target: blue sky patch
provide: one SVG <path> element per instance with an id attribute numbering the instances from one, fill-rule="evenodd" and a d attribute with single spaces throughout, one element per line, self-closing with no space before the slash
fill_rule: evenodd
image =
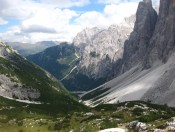
<path id="1" fill-rule="evenodd" d="M 16 26 L 20 24 L 20 20 L 19 19 L 9 18 L 4 20 L 8 21 L 8 23 L 3 25 L 0 25 L 0 32 L 5 32 L 11 27 Z"/>

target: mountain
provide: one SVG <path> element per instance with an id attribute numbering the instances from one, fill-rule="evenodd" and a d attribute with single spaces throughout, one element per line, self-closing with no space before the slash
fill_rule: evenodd
<path id="1" fill-rule="evenodd" d="M 0 96 L 11 100 L 16 100 L 20 102 L 32 103 L 37 104 L 54 104 L 59 106 L 60 105 L 65 108 L 71 105 L 73 109 L 74 108 L 79 107 L 79 104 L 69 93 L 60 82 L 59 82 L 50 74 L 44 70 L 28 61 L 24 57 L 20 56 L 17 52 L 10 47 L 1 42 L 0 45 Z"/>
<path id="2" fill-rule="evenodd" d="M 34 44 L 23 43 L 17 42 L 7 42 L 7 45 L 11 46 L 12 48 L 13 46 L 13 49 L 17 50 L 21 55 L 26 56 L 33 54 L 39 53 L 40 52 L 49 47 L 55 46 L 55 45 L 59 44 L 59 42 L 53 41 L 40 41 L 42 42 L 38 42 Z"/>
<path id="3" fill-rule="evenodd" d="M 134 24 L 135 20 L 135 16 L 134 15 L 132 16 L 124 19 L 124 20 L 121 24 L 115 25 L 111 25 L 109 28 L 105 29 L 100 29 L 96 27 L 95 27 L 91 29 L 85 28 L 82 32 L 78 33 L 76 37 L 74 38 L 73 43 L 75 45 L 80 49 L 80 51 L 82 58 L 79 65 L 79 69 L 81 69 L 81 72 L 86 75 L 90 77 L 97 78 L 106 78 L 111 75 L 107 74 L 112 70 L 112 66 L 118 59 L 122 58 L 123 54 L 124 43 L 128 38 L 133 29 Z"/>
<path id="4" fill-rule="evenodd" d="M 85 94 L 82 98 L 89 101 L 85 102 L 94 105 L 101 103 L 115 103 L 119 101 L 138 100 L 149 100 L 153 103 L 163 104 L 167 104 L 171 106 L 175 106 L 175 100 L 174 81 L 175 74 L 174 70 L 175 66 L 174 50 L 175 44 L 174 46 L 175 38 L 174 36 L 175 32 L 174 28 L 175 16 L 175 5 L 174 0 L 160 0 L 160 6 L 158 18 L 152 6 L 151 0 L 144 0 L 139 3 L 134 30 L 131 34 L 129 40 L 125 42 L 123 57 L 115 64 L 113 72 L 116 78 L 93 90 Z"/>
<path id="5" fill-rule="evenodd" d="M 135 15 L 125 19 L 122 24 L 116 25 L 112 25 L 106 29 L 101 29 L 97 27 L 91 28 L 86 28 L 75 37 L 72 44 L 65 43 L 49 48 L 44 51 L 37 54 L 26 57 L 31 61 L 40 66 L 48 71 L 52 74 L 63 83 L 66 88 L 72 91 L 85 91 L 90 90 L 104 83 L 111 74 L 107 74 L 112 70 L 112 66 L 118 59 L 122 57 L 123 53 L 123 49 L 125 40 L 128 39 L 130 32 L 132 31 L 135 19 Z"/>

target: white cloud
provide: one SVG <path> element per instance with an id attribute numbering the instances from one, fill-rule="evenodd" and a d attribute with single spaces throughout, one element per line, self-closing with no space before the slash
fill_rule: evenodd
<path id="1" fill-rule="evenodd" d="M 33 10 L 30 9 L 33 7 L 31 7 L 33 4 L 33 2 L 29 0 L 14 0 L 16 1 L 12 0 L 14 1 L 8 0 L 1 0 L 0 9 L 0 13 L 1 17 L 9 18 L 13 18 L 22 19 L 28 17 L 32 12 L 33 14 Z"/>
<path id="2" fill-rule="evenodd" d="M 90 11 L 92 12 L 88 12 L 84 13 L 74 21 L 78 22 L 77 23 L 83 27 L 89 27 L 100 26 L 104 26 L 108 25 L 108 21 L 103 14 L 104 13 L 102 13 L 95 11 Z"/>
<path id="3" fill-rule="evenodd" d="M 131 3 L 129 2 L 135 3 L 139 3 L 140 1 L 144 1 L 142 0 L 98 0 L 98 3 L 105 4 L 114 4 L 127 3 Z M 152 0 L 153 6 L 157 11 L 157 7 L 158 9 L 159 7 L 160 0 Z"/>
<path id="4" fill-rule="evenodd" d="M 138 3 L 134 2 L 125 2 L 114 4 L 107 4 L 102 12 L 94 11 L 84 12 L 81 14 L 74 10 L 69 9 L 68 7 L 77 6 L 83 6 L 89 3 L 90 0 L 34 0 L 36 1 L 28 0 L 15 0 L 15 2 L 10 0 L 1 0 L 0 11 L 0 15 L 4 18 L 15 18 L 20 20 L 20 24 L 12 27 L 8 29 L 9 30 L 3 33 L 0 33 L 0 37 L 5 41 L 35 42 L 47 40 L 68 41 L 72 41 L 73 37 L 84 28 L 88 27 L 101 26 L 108 26 L 116 23 L 120 23 L 124 17 L 127 17 L 135 13 Z M 4 21 L 0 19 L 0 24 L 5 24 L 5 19 Z M 119 2 L 122 0 L 115 0 Z"/>
<path id="5" fill-rule="evenodd" d="M 41 9 L 40 7 L 49 8 L 59 8 L 63 9 L 64 8 L 68 8 L 74 6 L 83 6 L 89 4 L 89 0 L 37 0 L 41 2 L 39 2 L 31 0 L 0 0 L 0 15 L 6 18 L 10 18 L 25 19 L 36 13 L 38 10 L 38 8 Z"/>
<path id="6" fill-rule="evenodd" d="M 68 8 L 74 6 L 83 6 L 88 4 L 91 2 L 88 0 L 41 0 L 43 3 L 52 4 L 56 5 L 57 7 L 64 8 Z"/>
<path id="7" fill-rule="evenodd" d="M 38 33 L 36 32 L 41 33 L 41 32 L 44 33 L 56 33 L 56 30 L 53 28 L 48 28 L 44 26 L 38 25 L 29 25 L 31 26 L 23 27 L 21 28 L 21 32 L 28 33 Z"/>
<path id="8" fill-rule="evenodd" d="M 17 7 L 19 10 L 25 7 L 28 13 L 25 15 L 18 14 L 18 10 L 17 9 L 14 16 L 13 13 L 10 13 L 12 10 L 11 6 L 8 11 L 7 9 L 6 16 L 7 17 L 15 17 L 19 19 L 21 19 L 21 24 L 17 26 L 11 28 L 10 27 L 8 31 L 4 33 L 0 33 L 0 37 L 5 41 L 9 41 L 34 42 L 45 40 L 56 40 L 61 41 L 65 38 L 67 41 L 71 41 L 73 35 L 75 35 L 75 30 L 76 32 L 81 30 L 78 26 L 74 26 L 70 24 L 70 20 L 74 17 L 78 16 L 78 15 L 75 11 L 68 9 L 63 9 L 55 8 L 55 6 L 49 5 L 48 5 L 44 3 L 27 2 L 28 5 L 23 5 L 25 3 L 20 4 L 23 6 L 20 6 Z M 75 27 L 74 31 L 69 31 L 72 29 L 68 29 L 71 27 Z M 11 16 L 8 15 L 11 14 Z"/>
<path id="9" fill-rule="evenodd" d="M 134 3 L 132 2 L 128 3 L 114 4 L 106 5 L 103 12 L 102 13 L 95 11 L 87 12 L 83 14 L 75 20 L 80 25 L 84 27 L 102 26 L 108 26 L 114 24 L 118 24 L 122 22 L 125 17 L 128 17 L 136 13 L 137 8 L 138 4 L 139 3 Z"/>
<path id="10" fill-rule="evenodd" d="M 109 24 L 119 23 L 123 21 L 122 20 L 126 17 L 128 17 L 136 13 L 137 7 L 138 7 L 138 3 L 130 2 L 131 3 L 127 3 L 115 4 L 107 5 L 104 10 L 105 15 L 109 21 Z"/>
<path id="11" fill-rule="evenodd" d="M 2 40 L 7 41 L 22 42 L 28 42 L 23 40 L 25 39 L 23 38 L 27 37 L 25 35 L 21 35 L 21 34 L 19 26 L 14 26 L 10 28 L 9 29 L 9 30 L 3 33 L 0 33 L 0 36 Z"/>
<path id="12" fill-rule="evenodd" d="M 8 23 L 9 22 L 1 18 L 0 19 L 0 25 L 4 25 Z"/>
<path id="13" fill-rule="evenodd" d="M 133 2 L 137 3 L 142 0 L 98 0 L 98 3 L 107 4 L 115 4 L 124 3 Z"/>
<path id="14" fill-rule="evenodd" d="M 41 27 L 44 27 L 48 29 L 55 29 L 55 31 L 59 31 L 63 29 L 64 27 L 65 29 L 65 26 L 69 25 L 69 23 L 70 19 L 71 19 L 76 16 L 77 16 L 76 12 L 74 11 L 70 11 L 72 10 L 66 9 L 62 10 L 57 8 L 56 9 L 54 8 L 38 7 L 35 13 L 36 14 L 31 15 L 28 19 L 25 19 L 22 23 L 22 28 L 25 29 L 31 29 L 28 27 L 32 27 L 33 25 L 37 25 Z"/>

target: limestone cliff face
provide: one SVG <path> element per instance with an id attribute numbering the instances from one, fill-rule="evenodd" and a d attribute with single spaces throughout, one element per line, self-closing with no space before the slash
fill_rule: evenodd
<path id="1" fill-rule="evenodd" d="M 122 63 L 120 60 L 120 65 L 118 62 L 116 67 L 118 67 L 116 73 L 116 74 L 120 74 L 128 70 L 134 66 L 141 64 L 144 60 L 144 57 L 147 52 L 149 46 L 149 42 L 153 34 L 157 20 L 157 14 L 155 10 L 153 9 L 152 5 L 151 0 L 145 0 L 141 2 L 140 1 L 137 11 L 136 16 L 136 20 L 133 32 L 131 34 L 129 40 L 128 40 L 125 42 L 123 58 L 122 59 Z"/>
<path id="2" fill-rule="evenodd" d="M 115 62 L 123 56 L 124 43 L 128 38 L 133 29 L 134 24 L 135 20 L 135 16 L 131 16 L 131 17 L 125 19 L 121 24 L 117 25 L 111 25 L 109 28 L 105 29 L 94 28 L 90 29 L 86 29 L 79 33 L 75 38 L 73 42 L 77 47 L 79 47 L 81 54 L 81 60 L 78 69 L 84 74 L 90 77 L 97 78 L 107 77 L 107 76 L 112 69 L 112 66 L 114 62 Z"/>
<path id="3" fill-rule="evenodd" d="M 147 59 L 147 67 L 149 64 L 149 68 L 155 61 L 160 60 L 161 60 L 165 63 L 173 52 L 174 52 L 175 42 L 175 0 L 160 0 L 160 8 L 158 20 L 156 26 L 154 33 L 150 42 L 149 52 L 146 61 Z"/>
<path id="4" fill-rule="evenodd" d="M 83 52 L 86 46 L 90 43 L 92 43 L 92 40 L 96 34 L 103 30 L 104 29 L 101 29 L 97 27 L 92 27 L 94 28 L 86 28 L 77 34 L 73 40 L 73 44 L 78 47 L 79 47 L 82 52 Z"/>
<path id="5" fill-rule="evenodd" d="M 156 26 L 154 34 L 150 42 L 149 52 L 146 58 L 147 62 L 146 60 L 147 67 L 153 67 L 154 63 L 156 62 L 160 62 L 166 65 L 170 63 L 163 75 L 161 77 L 149 91 L 144 95 L 143 99 L 147 98 L 151 100 L 155 103 L 166 103 L 172 106 L 175 106 L 174 100 L 175 96 L 175 88 L 174 90 L 175 84 L 175 65 L 174 61 L 175 49 L 175 0 L 160 0 L 160 8 L 159 12 L 160 12 Z"/>

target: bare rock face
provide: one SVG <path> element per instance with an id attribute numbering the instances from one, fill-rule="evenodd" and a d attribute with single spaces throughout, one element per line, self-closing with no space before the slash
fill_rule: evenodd
<path id="1" fill-rule="evenodd" d="M 80 48 L 81 55 L 82 57 L 79 66 L 80 71 L 84 74 L 88 76 L 90 76 L 96 78 L 106 77 L 111 69 L 112 71 L 112 66 L 114 62 L 115 62 L 119 59 L 122 58 L 123 54 L 124 43 L 128 38 L 133 29 L 134 24 L 135 20 L 135 16 L 131 16 L 131 17 L 125 19 L 122 24 L 116 25 L 112 25 L 107 29 L 101 29 L 97 28 L 87 29 L 84 30 L 76 36 L 73 42 L 76 46 Z"/>
<path id="2" fill-rule="evenodd" d="M 97 27 L 93 27 L 95 28 L 87 28 L 82 31 L 76 35 L 76 36 L 73 40 L 73 44 L 78 47 L 79 47 L 82 52 L 86 46 L 90 43 L 91 43 L 94 36 L 101 31 L 103 30 Z"/>
<path id="3" fill-rule="evenodd" d="M 175 75 L 175 69 L 174 60 L 171 59 L 174 58 L 175 50 L 175 0 L 161 0 L 160 3 L 160 13 L 154 34 L 150 42 L 149 52 L 147 57 L 146 60 L 147 67 L 151 67 L 153 66 L 155 62 L 159 61 L 163 63 L 164 64 L 171 62 L 172 64 L 168 67 L 163 75 L 160 80 L 156 82 L 157 86 L 156 84 L 152 89 L 147 92 L 143 98 L 147 98 L 151 100 L 155 103 L 166 103 L 172 106 L 175 106 L 174 100 L 175 96 L 174 97 L 175 89 L 174 90 L 175 83 L 175 79 L 174 81 Z"/>
<path id="4" fill-rule="evenodd" d="M 136 20 L 133 32 L 131 34 L 129 40 L 125 42 L 124 52 L 122 60 L 122 63 L 121 61 L 117 63 L 116 67 L 118 67 L 115 73 L 116 75 L 121 74 L 128 70 L 134 66 L 141 64 L 144 59 L 144 57 L 147 52 L 149 46 L 149 42 L 153 34 L 157 20 L 157 14 L 155 10 L 153 9 L 152 5 L 151 0 L 145 0 L 141 2 L 140 1 L 137 11 L 136 16 Z"/>
<path id="5" fill-rule="evenodd" d="M 8 77 L 2 74 L 0 74 L 0 96 L 11 98 L 14 98 L 22 100 L 29 100 L 38 99 L 40 97 L 40 93 L 39 90 L 35 89 L 31 87 L 26 86 L 22 84 L 21 83 L 18 79 L 19 78 L 13 77 Z"/>
<path id="6" fill-rule="evenodd" d="M 2 71 L 0 71 L 0 97 L 1 96 L 9 98 L 13 98 L 23 100 L 29 100 L 38 99 L 40 97 L 40 93 L 39 90 L 33 88 L 22 84 L 16 76 L 12 76 L 7 74 L 7 75 L 2 74 L 1 72 L 4 71 L 1 69 Z M 0 58 L 2 58 L 8 61 L 11 60 L 12 62 L 11 58 L 13 55 L 14 54 L 18 54 L 17 51 L 14 50 L 10 47 L 6 45 L 2 42 L 0 42 Z M 0 66 L 6 69 L 7 71 L 7 67 L 3 65 L 2 61 L 0 65 Z"/>
<path id="7" fill-rule="evenodd" d="M 149 52 L 150 52 L 147 57 L 147 65 L 150 65 L 147 67 L 150 67 L 155 61 L 160 60 L 165 63 L 168 59 L 174 50 L 175 44 L 175 1 L 173 0 L 160 0 L 160 8 L 159 15 L 154 34 L 150 42 Z"/>

